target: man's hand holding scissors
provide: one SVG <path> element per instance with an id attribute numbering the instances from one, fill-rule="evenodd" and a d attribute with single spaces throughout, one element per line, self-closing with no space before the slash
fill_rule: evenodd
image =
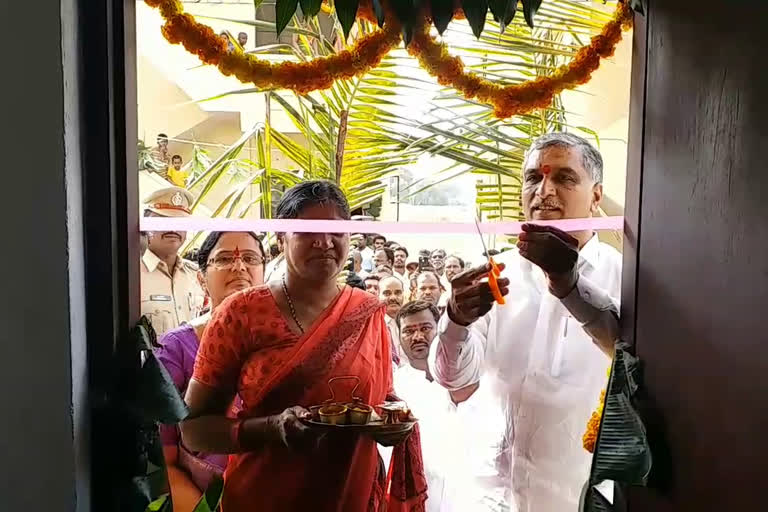
<path id="1" fill-rule="evenodd" d="M 547 277 L 549 290 L 556 298 L 564 298 L 575 288 L 578 278 L 577 267 L 579 244 L 576 238 L 558 228 L 527 223 L 523 225 L 517 244 L 520 255 L 541 268 Z M 455 323 L 467 326 L 490 311 L 495 300 L 487 279 L 488 273 L 492 271 L 491 261 L 485 264 L 468 270 L 456 276 L 452 282 L 452 294 L 448 307 L 448 315 Z M 509 290 L 509 279 L 499 277 L 498 282 L 501 295 L 506 296 Z M 505 265 L 499 264 L 499 270 L 503 271 Z"/>
<path id="2" fill-rule="evenodd" d="M 449 318 L 456 324 L 467 326 L 488 313 L 496 300 L 490 286 L 488 275 L 493 270 L 491 261 L 463 272 L 451 280 L 452 293 L 447 310 Z M 509 280 L 505 278 L 497 278 L 500 295 L 505 296 L 509 290 Z M 504 264 L 498 264 L 499 271 L 504 271 Z"/>

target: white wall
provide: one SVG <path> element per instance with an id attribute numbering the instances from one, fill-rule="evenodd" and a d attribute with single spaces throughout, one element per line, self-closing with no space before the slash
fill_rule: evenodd
<path id="1" fill-rule="evenodd" d="M 604 189 L 607 196 L 623 208 L 625 192 L 626 162 L 632 50 L 632 32 L 625 32 L 613 58 L 603 60 L 599 69 L 594 73 L 591 81 L 575 91 L 567 91 L 563 93 L 563 101 L 568 112 L 568 124 L 588 127 L 598 132 L 599 138 L 599 148 L 604 160 Z M 592 138 L 585 134 L 577 132 L 587 138 Z"/>
<path id="2" fill-rule="evenodd" d="M 137 63 L 138 83 L 139 120 L 138 135 L 150 146 L 154 144 L 157 133 L 166 133 L 172 137 L 195 126 L 206 118 L 209 112 L 229 112 L 241 114 L 241 123 L 237 127 L 241 132 L 250 127 L 254 122 L 265 118 L 266 105 L 263 94 L 236 95 L 200 103 L 193 102 L 232 91 L 253 88 L 252 84 L 243 84 L 237 78 L 224 76 L 213 66 L 203 65 L 199 59 L 185 50 L 182 45 L 170 45 L 161 32 L 163 21 L 158 10 L 148 6 L 142 0 L 136 0 Z M 242 20 L 254 20 L 254 2 L 213 2 L 209 3 L 183 2 L 185 10 L 200 17 L 200 21 L 212 27 L 217 33 L 225 29 L 236 36 L 239 31 L 246 31 L 249 35 L 248 47 L 253 47 L 253 28 L 246 25 L 203 18 L 209 16 Z M 273 106 L 273 126 L 283 132 L 294 132 L 295 128 L 279 107 Z"/>

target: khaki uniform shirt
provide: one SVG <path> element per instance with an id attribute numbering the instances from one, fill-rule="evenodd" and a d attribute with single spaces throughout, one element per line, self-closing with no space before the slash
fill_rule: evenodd
<path id="1" fill-rule="evenodd" d="M 142 258 L 141 271 L 141 313 L 150 320 L 158 336 L 191 320 L 199 315 L 202 309 L 205 295 L 197 281 L 195 264 L 179 258 L 172 277 L 165 262 L 161 260 L 150 250 L 146 250 Z"/>

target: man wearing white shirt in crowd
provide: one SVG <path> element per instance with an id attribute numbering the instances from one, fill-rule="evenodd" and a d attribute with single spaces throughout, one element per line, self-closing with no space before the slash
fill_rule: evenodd
<path id="1" fill-rule="evenodd" d="M 389 273 L 400 280 L 404 290 L 411 288 L 408 280 L 400 275 L 395 268 L 397 260 L 397 251 L 384 246 L 383 248 L 374 250 L 374 266 L 378 274 L 381 273 L 384 268 L 388 269 Z M 403 271 L 405 266 L 403 261 Z"/>
<path id="2" fill-rule="evenodd" d="M 507 480 L 509 505 L 514 512 L 561 512 L 577 509 L 582 486 L 588 478 L 591 456 L 582 448 L 582 433 L 604 385 L 618 335 L 618 299 L 620 293 L 621 257 L 615 249 L 600 242 L 592 230 L 569 234 L 554 228 L 525 224 L 515 250 L 507 251 L 495 258 L 502 268 L 501 292 L 508 297 L 506 305 L 496 305 L 487 282 L 488 264 L 466 271 L 453 279 L 449 305 L 439 324 L 439 341 L 430 355 L 430 368 L 438 381 L 449 389 L 459 389 L 480 381 L 494 391 L 507 423 L 503 434 L 504 458 L 500 474 Z M 572 134 L 554 133 L 537 138 L 527 152 L 523 168 L 522 206 L 528 221 L 591 217 L 597 213 L 602 195 L 603 160 L 598 151 L 585 140 Z"/>
<path id="3" fill-rule="evenodd" d="M 394 248 L 394 264 L 393 269 L 395 277 L 400 278 L 407 290 L 410 284 L 410 280 L 408 276 L 408 271 L 406 267 L 409 255 L 408 251 L 405 247 L 399 246 Z"/>
<path id="4" fill-rule="evenodd" d="M 464 261 L 456 255 L 451 255 L 445 258 L 444 269 L 444 275 L 448 282 L 448 283 L 457 275 L 464 271 Z"/>
<path id="5" fill-rule="evenodd" d="M 357 249 L 359 251 L 362 258 L 362 270 L 366 273 L 370 274 L 374 271 L 374 267 L 373 260 L 374 252 L 371 248 L 367 246 L 367 239 L 365 234 L 359 234 L 361 235 L 356 235 Z"/>
<path id="6" fill-rule="evenodd" d="M 416 282 L 416 286 L 414 299 L 427 301 L 435 305 L 439 308 L 444 308 L 448 300 L 448 296 L 438 276 L 432 270 L 425 270 L 419 272 Z"/>
<path id="7" fill-rule="evenodd" d="M 380 277 L 375 274 L 365 276 L 364 280 L 365 288 L 367 292 L 377 297 L 379 296 L 379 289 Z"/>
<path id="8" fill-rule="evenodd" d="M 373 238 L 373 248 L 374 252 L 385 247 L 387 242 L 387 238 L 382 235 L 375 235 Z"/>
<path id="9" fill-rule="evenodd" d="M 361 279 L 365 279 L 368 274 L 362 270 L 362 257 L 359 251 L 355 249 L 350 251 L 350 258 L 352 261 L 352 269 L 354 273 L 358 275 Z"/>
<path id="10" fill-rule="evenodd" d="M 379 299 L 386 304 L 386 312 L 385 321 L 391 337 L 393 358 L 398 367 L 406 363 L 400 344 L 400 333 L 397 321 L 397 316 L 404 302 L 404 288 L 401 281 L 397 278 L 392 276 L 384 278 L 379 281 Z"/>
<path id="11" fill-rule="evenodd" d="M 388 248 L 382 247 L 374 250 L 374 268 L 378 268 L 384 266 L 393 269 L 394 265 L 394 251 Z"/>
<path id="12" fill-rule="evenodd" d="M 451 280 L 457 275 L 464 271 L 465 267 L 464 261 L 459 257 L 455 255 L 448 255 L 444 261 L 444 272 L 441 278 L 441 283 L 446 291 L 446 294 L 449 296 L 451 292 Z"/>
<path id="13" fill-rule="evenodd" d="M 400 331 L 400 344 L 406 363 L 394 371 L 394 389 L 398 397 L 405 401 L 419 420 L 422 444 L 422 452 L 428 484 L 427 512 L 465 512 L 467 508 L 461 507 L 451 488 L 456 486 L 453 480 L 458 480 L 458 472 L 466 463 L 465 454 L 455 448 L 457 441 L 457 405 L 468 400 L 478 388 L 478 384 L 473 384 L 464 389 L 453 391 L 447 390 L 434 381 L 429 371 L 427 360 L 431 345 L 437 334 L 437 325 L 440 315 L 435 305 L 424 301 L 409 302 L 399 310 L 397 321 Z"/>
<path id="14" fill-rule="evenodd" d="M 430 253 L 429 260 L 431 265 L 435 272 L 438 276 L 442 277 L 444 273 L 444 269 L 446 253 L 444 249 L 436 249 Z"/>

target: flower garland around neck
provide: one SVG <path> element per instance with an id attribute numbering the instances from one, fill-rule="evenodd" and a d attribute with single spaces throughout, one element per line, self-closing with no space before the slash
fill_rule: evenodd
<path id="1" fill-rule="evenodd" d="M 583 435 L 582 440 L 584 449 L 590 453 L 594 453 L 594 451 L 599 431 L 605 403 L 606 390 L 605 389 L 601 391 L 599 402 L 597 408 L 595 409 L 587 423 L 586 430 Z M 611 368 L 609 367 L 607 374 L 610 379 Z"/>
<path id="2" fill-rule="evenodd" d="M 399 44 L 402 38 L 400 24 L 387 12 L 387 21 L 383 28 L 361 37 L 352 47 L 330 56 L 318 58 L 303 63 L 289 62 L 273 63 L 237 49 L 231 51 L 210 26 L 197 22 L 193 16 L 184 12 L 180 0 L 145 0 L 145 4 L 159 9 L 165 23 L 162 28 L 163 35 L 171 44 L 181 44 L 190 52 L 197 55 L 203 63 L 217 66 L 221 73 L 228 76 L 235 75 L 242 83 L 251 83 L 262 89 L 290 89 L 300 94 L 330 88 L 336 80 L 350 79 L 361 75 L 378 66 L 384 56 Z"/>
<path id="3" fill-rule="evenodd" d="M 430 33 L 431 25 L 423 12 L 414 30 L 413 39 L 408 47 L 409 54 L 417 58 L 422 68 L 437 79 L 441 85 L 453 87 L 467 99 L 476 99 L 493 107 L 495 116 L 499 118 L 505 118 L 526 113 L 538 108 L 545 108 L 550 105 L 555 95 L 566 89 L 572 89 L 589 81 L 592 73 L 599 67 L 601 59 L 613 55 L 617 44 L 622 38 L 622 31 L 631 28 L 633 21 L 633 13 L 625 0 L 619 0 L 613 19 L 603 27 L 602 32 L 591 39 L 591 44 L 580 48 L 571 62 L 558 68 L 553 74 L 520 84 L 500 85 L 487 80 L 472 72 L 466 71 L 460 57 L 450 55 L 446 45 L 436 40 Z"/>

